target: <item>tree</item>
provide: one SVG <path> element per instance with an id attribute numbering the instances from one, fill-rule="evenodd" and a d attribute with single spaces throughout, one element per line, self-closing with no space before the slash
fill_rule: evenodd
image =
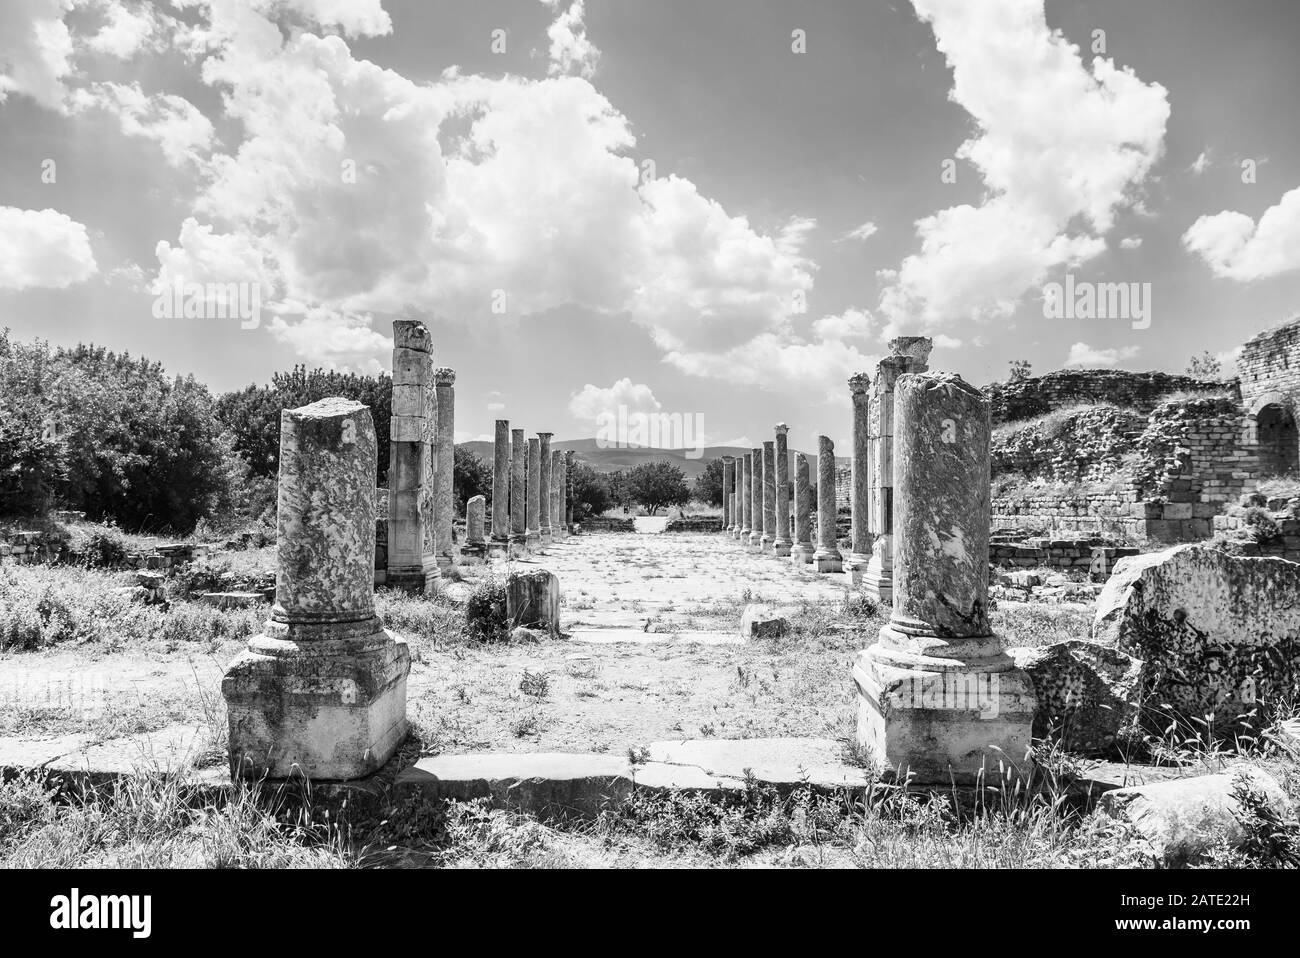
<path id="1" fill-rule="evenodd" d="M 454 449 L 453 482 L 456 515 L 463 515 L 468 500 L 480 494 L 490 500 L 492 493 L 492 471 L 476 453 L 456 445 Z"/>
<path id="2" fill-rule="evenodd" d="M 573 505 L 575 521 L 581 521 L 589 516 L 600 515 L 616 504 L 610 494 L 609 477 L 600 474 L 584 461 L 576 459 L 569 473 L 569 497 Z"/>
<path id="3" fill-rule="evenodd" d="M 1009 361 L 1010 372 L 1009 373 L 1009 382 L 1017 382 L 1031 378 L 1031 363 L 1027 360 L 1019 359 Z"/>
<path id="4" fill-rule="evenodd" d="M 1204 351 L 1200 356 L 1193 356 L 1187 369 L 1188 374 L 1202 380 L 1218 380 L 1222 374 L 1222 362 L 1208 351 Z"/>
<path id="5" fill-rule="evenodd" d="M 603 476 L 604 482 L 611 506 L 620 506 L 625 507 L 630 505 L 635 501 L 630 492 L 627 473 L 621 470 L 616 470 Z"/>
<path id="6" fill-rule="evenodd" d="M 697 477 L 694 487 L 694 498 L 703 503 L 714 506 L 721 506 L 723 502 L 723 461 L 718 457 L 708 462 L 703 473 Z"/>
<path id="7" fill-rule="evenodd" d="M 686 504 L 691 497 L 682 469 L 668 462 L 658 461 L 638 465 L 628 474 L 628 491 L 632 500 L 644 506 L 650 515 L 654 515 L 659 507 Z"/>

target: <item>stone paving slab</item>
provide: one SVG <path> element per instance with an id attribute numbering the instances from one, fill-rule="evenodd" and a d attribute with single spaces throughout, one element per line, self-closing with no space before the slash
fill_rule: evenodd
<path id="1" fill-rule="evenodd" d="M 697 630 L 674 630 L 659 632 L 648 632 L 643 629 L 624 629 L 606 628 L 602 629 L 576 628 L 567 632 L 570 641 L 589 644 L 616 644 L 623 643 L 645 645 L 658 644 L 737 645 L 744 644 L 743 637 L 728 633 Z"/>
<path id="2" fill-rule="evenodd" d="M 862 787 L 870 783 L 866 770 L 845 763 L 842 744 L 829 739 L 787 738 L 759 739 L 710 739 L 652 743 L 648 748 L 649 761 L 668 764 L 697 766 L 709 774 L 744 780 L 748 769 L 760 782 L 781 785 L 809 784 L 826 787 Z"/>

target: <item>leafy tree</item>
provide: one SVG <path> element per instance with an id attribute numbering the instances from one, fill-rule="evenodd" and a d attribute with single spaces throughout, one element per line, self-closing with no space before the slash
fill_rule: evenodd
<path id="1" fill-rule="evenodd" d="M 711 460 L 706 464 L 704 472 L 696 479 L 694 487 L 694 498 L 703 503 L 715 506 L 721 506 L 723 502 L 723 462 L 719 457 Z"/>
<path id="2" fill-rule="evenodd" d="M 682 469 L 669 462 L 658 461 L 637 465 L 628 476 L 628 491 L 632 500 L 644 506 L 650 515 L 654 515 L 660 507 L 686 504 L 691 497 Z"/>
<path id="3" fill-rule="evenodd" d="M 621 470 L 616 470 L 606 474 L 604 478 L 608 496 L 610 500 L 610 506 L 620 506 L 625 507 L 630 505 L 635 501 L 631 494 L 627 474 Z"/>
<path id="4" fill-rule="evenodd" d="M 1200 356 L 1192 356 L 1187 370 L 1188 374 L 1199 379 L 1208 380 L 1218 380 L 1222 374 L 1222 364 L 1219 359 L 1208 351 L 1204 351 Z"/>
<path id="5" fill-rule="evenodd" d="M 610 494 L 609 477 L 599 474 L 583 460 L 576 460 L 569 474 L 570 492 L 570 500 L 573 505 L 575 521 L 581 521 L 589 516 L 600 515 L 616 504 Z"/>
<path id="6" fill-rule="evenodd" d="M 454 450 L 453 481 L 456 515 L 463 515 L 468 499 L 481 494 L 490 501 L 492 493 L 492 470 L 478 455 L 467 449 L 457 446 Z"/>
<path id="7" fill-rule="evenodd" d="M 1028 360 L 1020 359 L 1016 359 L 1009 362 L 1010 371 L 1009 374 L 1009 382 L 1016 382 L 1031 378 L 1031 364 Z"/>

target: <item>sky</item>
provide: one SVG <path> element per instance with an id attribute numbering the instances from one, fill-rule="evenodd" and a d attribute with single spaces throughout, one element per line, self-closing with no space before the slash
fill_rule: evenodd
<path id="1" fill-rule="evenodd" d="M 787 421 L 793 448 L 815 449 L 817 433 L 845 444 L 850 432 L 849 374 L 872 370 L 895 335 L 934 336 L 931 366 L 984 385 L 1026 359 L 1037 374 L 1066 366 L 1180 371 L 1205 350 L 1230 365 L 1241 341 L 1300 312 L 1300 3 L 1287 0 L 423 0 L 5 0 L 0 5 L 0 328 L 60 345 L 86 340 L 155 359 L 220 391 L 262 382 L 297 363 L 369 372 L 389 369 L 393 319 L 421 319 L 432 331 L 436 363 L 457 369 L 457 440 L 491 438 L 493 419 L 563 439 L 594 436 L 602 412 L 679 414 L 701 424 L 707 444 L 755 445 Z M 1118 283 L 1132 298 L 1089 314 L 1079 298 Z"/>

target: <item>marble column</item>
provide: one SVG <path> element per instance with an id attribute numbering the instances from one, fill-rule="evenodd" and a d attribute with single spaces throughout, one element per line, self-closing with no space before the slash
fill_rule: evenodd
<path id="1" fill-rule="evenodd" d="M 436 402 L 436 419 L 434 457 L 435 475 L 434 530 L 435 559 L 439 570 L 446 570 L 455 565 L 456 557 L 453 528 L 454 506 L 454 395 L 455 370 L 445 367 L 434 370 Z"/>
<path id="2" fill-rule="evenodd" d="M 787 443 L 788 427 L 785 423 L 778 423 L 775 428 L 775 532 L 774 551 L 777 556 L 787 557 L 791 554 L 793 543 L 790 532 L 790 512 L 789 491 L 790 487 L 788 447 Z"/>
<path id="3" fill-rule="evenodd" d="M 753 465 L 752 460 L 752 453 L 747 453 L 742 456 L 741 480 L 737 493 L 740 518 L 740 526 L 737 532 L 737 537 L 743 544 L 747 545 L 752 529 L 751 495 L 750 495 Z"/>
<path id="4" fill-rule="evenodd" d="M 493 558 L 504 558 L 508 553 L 509 519 L 509 466 L 510 462 L 509 439 L 509 420 L 495 420 L 493 471 L 491 537 L 487 553 Z"/>
<path id="5" fill-rule="evenodd" d="M 807 564 L 813 561 L 814 547 L 811 537 L 812 488 L 810 484 L 810 473 L 808 457 L 803 453 L 796 453 L 794 476 L 794 542 L 790 554 L 793 562 L 797 564 Z"/>
<path id="6" fill-rule="evenodd" d="M 418 321 L 400 320 L 393 323 L 393 345 L 388 490 L 387 567 L 385 581 L 388 586 L 419 593 L 425 592 L 427 577 L 438 577 L 436 567 L 426 571 L 424 560 L 426 535 L 432 530 L 432 518 L 426 504 L 430 491 L 425 484 L 428 478 L 426 437 L 427 399 L 431 343 L 427 328 Z"/>
<path id="7" fill-rule="evenodd" d="M 542 501 L 540 495 L 540 480 L 541 468 L 540 441 L 537 437 L 528 440 L 527 451 L 525 488 L 526 492 L 525 506 L 526 538 L 529 550 L 540 550 L 543 546 L 540 529 L 540 513 Z"/>
<path id="8" fill-rule="evenodd" d="M 526 530 L 526 480 L 527 446 L 524 429 L 512 429 L 510 482 L 511 525 L 510 538 L 510 556 L 517 557 L 524 555 L 528 549 Z"/>
<path id="9" fill-rule="evenodd" d="M 481 564 L 486 560 L 487 550 L 487 543 L 484 537 L 485 499 L 481 494 L 468 499 L 466 507 L 466 533 L 465 542 L 460 550 L 459 563 L 467 565 Z"/>
<path id="10" fill-rule="evenodd" d="M 895 386 L 894 480 L 895 484 L 893 614 L 875 644 L 861 653 L 852 671 L 858 692 L 858 743 L 878 761 L 881 769 L 923 783 L 1001 783 L 1000 766 L 1014 770 L 1026 760 L 1035 703 L 1032 684 L 1026 673 L 1018 670 L 989 626 L 987 596 L 990 523 L 990 402 L 979 390 L 952 374 L 925 373 L 901 375 Z"/>
<path id="11" fill-rule="evenodd" d="M 552 541 L 559 541 L 565 537 L 562 512 L 563 492 L 563 454 L 558 450 L 550 450 L 550 469 L 551 475 L 549 513 L 551 523 Z"/>
<path id="12" fill-rule="evenodd" d="M 762 447 L 754 447 L 751 451 L 751 461 L 753 465 L 753 475 L 751 481 L 750 499 L 751 503 L 751 531 L 748 542 L 749 547 L 756 549 L 760 549 L 763 532 L 763 499 L 764 451 Z"/>
<path id="13" fill-rule="evenodd" d="M 850 585 L 859 586 L 871 557 L 871 535 L 869 530 L 870 488 L 869 448 L 870 378 L 866 373 L 857 373 L 848 379 L 852 406 L 852 433 L 850 498 L 851 512 L 851 551 L 845 562 L 845 569 Z"/>
<path id="14" fill-rule="evenodd" d="M 543 545 L 548 545 L 553 541 L 552 524 L 552 476 L 553 460 L 551 454 L 550 444 L 553 433 L 547 432 L 538 432 L 539 444 L 539 535 Z"/>
<path id="15" fill-rule="evenodd" d="M 729 534 L 731 526 L 731 502 L 734 480 L 734 462 L 731 456 L 721 456 L 722 510 L 722 533 Z"/>
<path id="16" fill-rule="evenodd" d="M 776 500 L 775 445 L 773 441 L 764 441 L 763 446 L 762 502 L 762 536 L 760 540 L 760 551 L 773 553 L 776 539 Z"/>
<path id="17" fill-rule="evenodd" d="M 833 442 L 827 436 L 819 436 L 817 500 L 818 510 L 818 529 L 817 548 L 812 557 L 815 570 L 820 573 L 842 572 L 842 558 L 838 547 L 836 529 L 836 505 L 835 492 L 836 466 Z"/>
<path id="18" fill-rule="evenodd" d="M 282 412 L 277 507 L 276 599 L 264 628 L 229 665 L 221 683 L 229 720 L 229 756 L 232 776 L 280 778 L 303 774 L 313 780 L 354 779 L 377 771 L 394 753 L 406 734 L 405 700 L 410 658 L 405 640 L 385 629 L 374 608 L 376 435 L 369 409 L 357 402 L 336 397 Z"/>
<path id="19" fill-rule="evenodd" d="M 566 477 L 565 488 L 566 492 L 565 513 L 565 521 L 567 530 L 571 535 L 574 531 L 572 478 L 576 455 L 574 451 L 565 451 L 565 469 Z"/>
<path id="20" fill-rule="evenodd" d="M 869 529 L 873 533 L 871 557 L 861 580 L 864 590 L 886 606 L 892 602 L 893 574 L 894 456 L 893 450 L 895 428 L 894 389 L 898 377 L 904 374 L 925 372 L 933 341 L 927 337 L 899 337 L 889 342 L 890 355 L 879 363 L 870 395 L 868 436 L 870 480 Z"/>

